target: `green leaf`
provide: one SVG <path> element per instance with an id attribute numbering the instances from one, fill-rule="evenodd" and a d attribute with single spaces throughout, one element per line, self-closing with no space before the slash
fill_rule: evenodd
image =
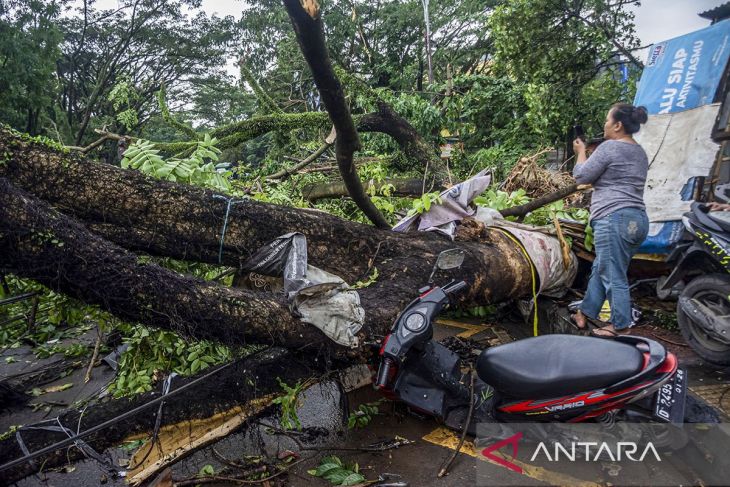
<path id="1" fill-rule="evenodd" d="M 422 198 L 423 205 L 425 209 L 425 210 L 427 213 L 430 209 L 431 205 L 431 201 L 428 194 L 423 194 L 421 200 Z"/>
<path id="2" fill-rule="evenodd" d="M 350 486 L 358 484 L 365 481 L 365 477 L 359 473 L 352 473 L 344 478 L 340 484 L 344 486 Z"/>
<path id="3" fill-rule="evenodd" d="M 323 477 L 328 472 L 332 471 L 336 469 L 341 469 L 341 465 L 339 465 L 335 463 L 326 463 L 318 466 L 316 470 L 315 476 L 319 477 Z"/>
<path id="4" fill-rule="evenodd" d="M 334 455 L 330 455 L 332 456 L 327 456 L 323 458 L 322 463 L 334 463 L 339 466 L 342 466 L 343 464 L 341 460 L 338 456 Z"/>
<path id="5" fill-rule="evenodd" d="M 351 473 L 350 471 L 346 469 L 341 467 L 337 467 L 326 472 L 322 477 L 330 482 L 335 485 L 341 485 L 342 483 Z"/>

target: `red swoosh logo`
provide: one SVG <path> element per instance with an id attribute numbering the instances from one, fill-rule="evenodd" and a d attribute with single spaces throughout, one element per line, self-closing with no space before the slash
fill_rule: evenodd
<path id="1" fill-rule="evenodd" d="M 500 457 L 493 455 L 492 452 L 498 450 L 506 445 L 512 445 L 512 455 L 513 459 L 517 457 L 518 449 L 518 442 L 523 436 L 523 432 L 519 432 L 514 435 L 498 442 L 484 449 L 481 453 L 489 460 L 500 465 L 518 473 L 522 474 L 523 472 L 522 468 L 515 464 Z"/>

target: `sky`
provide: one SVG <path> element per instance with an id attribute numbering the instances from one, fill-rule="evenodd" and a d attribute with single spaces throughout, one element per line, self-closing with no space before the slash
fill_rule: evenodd
<path id="1" fill-rule="evenodd" d="M 641 6 L 632 8 L 635 14 L 636 31 L 642 45 L 645 46 L 685 34 L 710 25 L 709 21 L 698 16 L 698 13 L 708 10 L 725 3 L 725 0 L 642 0 Z M 245 0 L 202 0 L 202 8 L 209 14 L 215 13 L 220 16 L 231 15 L 239 18 Z M 95 6 L 99 9 L 113 8 L 117 7 L 117 0 L 98 0 Z M 645 52 L 640 52 L 637 57 L 643 61 L 646 56 Z M 82 1 L 77 0 L 77 5 L 83 5 Z"/>
<path id="2" fill-rule="evenodd" d="M 643 46 L 677 37 L 710 25 L 709 20 L 699 17 L 698 13 L 706 11 L 723 4 L 727 0 L 641 0 L 641 7 L 635 7 L 631 9 L 635 14 L 636 32 Z M 646 54 L 645 52 L 638 56 L 643 62 Z"/>

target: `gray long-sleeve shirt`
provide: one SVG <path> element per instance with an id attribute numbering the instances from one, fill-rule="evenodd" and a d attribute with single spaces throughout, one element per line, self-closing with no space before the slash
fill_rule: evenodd
<path id="1" fill-rule="evenodd" d="M 607 140 L 599 145 L 587 160 L 581 164 L 576 164 L 573 174 L 578 184 L 592 184 L 594 189 L 591 200 L 590 215 L 591 220 L 600 219 L 619 209 L 629 207 L 645 209 L 643 198 L 648 169 L 648 159 L 646 153 L 640 145 L 616 140 Z"/>

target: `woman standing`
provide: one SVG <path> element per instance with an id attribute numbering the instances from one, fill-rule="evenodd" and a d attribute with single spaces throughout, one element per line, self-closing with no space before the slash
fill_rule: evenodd
<path id="1" fill-rule="evenodd" d="M 648 118 L 646 108 L 620 103 L 613 106 L 608 112 L 604 126 L 604 142 L 587 158 L 585 142 L 577 138 L 573 143 L 577 159 L 573 174 L 578 184 L 592 184 L 594 189 L 590 207 L 590 224 L 593 228 L 595 257 L 586 293 L 579 310 L 573 317 L 579 328 L 586 328 L 586 318 L 597 319 L 604 300 L 609 299 L 611 315 L 608 325 L 594 330 L 593 334 L 605 337 L 628 333 L 631 322 L 631 304 L 627 273 L 630 261 L 648 234 L 648 219 L 643 198 L 648 168 L 648 158 L 642 147 L 633 139 L 633 135 Z"/>

